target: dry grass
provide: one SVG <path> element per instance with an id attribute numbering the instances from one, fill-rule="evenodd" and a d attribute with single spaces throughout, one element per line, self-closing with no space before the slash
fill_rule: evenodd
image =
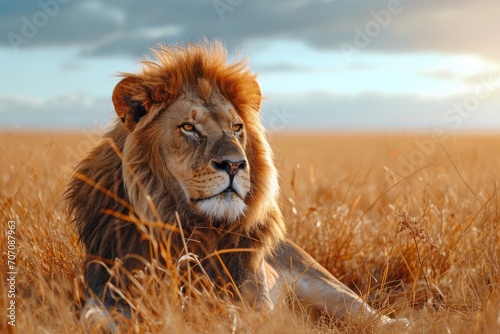
<path id="1" fill-rule="evenodd" d="M 449 137 L 442 145 L 430 144 L 426 137 L 382 136 L 301 136 L 281 135 L 272 140 L 282 177 L 283 207 L 291 238 L 301 245 L 342 281 L 365 297 L 375 307 L 411 319 L 414 333 L 496 333 L 500 327 L 499 229 L 500 217 L 497 188 L 500 171 L 500 137 Z M 19 333 L 82 333 L 79 317 L 84 296 L 82 275 L 83 249 L 78 243 L 60 198 L 70 175 L 71 167 L 91 145 L 89 138 L 82 135 L 13 134 L 3 133 L 0 137 L 0 223 L 2 251 L 0 270 L 4 283 L 7 275 L 6 235 L 9 220 L 16 220 L 16 328 Z M 149 275 L 136 277 L 140 297 L 132 302 L 141 320 L 122 324 L 120 329 L 131 332 L 224 333 L 257 332 L 266 333 L 369 332 L 378 330 L 351 319 L 342 325 L 324 321 L 312 323 L 305 314 L 284 312 L 284 306 L 266 317 L 260 317 L 243 309 L 231 307 L 203 277 L 176 274 L 174 263 L 164 269 L 149 263 Z M 6 314 L 9 301 L 6 285 L 1 284 L 0 307 Z M 13 332 L 13 328 L 7 325 L 8 317 L 1 315 L 0 332 Z M 403 164 L 401 158 L 413 159 L 413 166 Z"/>

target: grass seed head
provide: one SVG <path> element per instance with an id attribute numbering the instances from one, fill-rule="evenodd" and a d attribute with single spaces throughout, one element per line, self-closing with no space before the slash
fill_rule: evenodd
<path id="1" fill-rule="evenodd" d="M 418 239 L 422 240 L 427 246 L 428 250 L 433 251 L 438 249 L 438 248 L 433 238 L 426 234 L 424 230 L 420 225 L 420 221 L 412 217 L 407 213 L 396 214 L 402 220 L 398 224 L 398 229 L 397 233 L 407 230 L 409 234 L 415 241 Z"/>

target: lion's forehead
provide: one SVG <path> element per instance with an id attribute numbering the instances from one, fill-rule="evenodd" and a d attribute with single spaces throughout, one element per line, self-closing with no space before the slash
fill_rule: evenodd
<path id="1" fill-rule="evenodd" d="M 190 111 L 186 116 L 193 121 L 201 124 L 213 122 L 221 125 L 226 124 L 230 124 L 237 116 L 236 112 L 232 108 L 229 104 L 228 106 L 200 106 L 192 107 Z"/>
<path id="2" fill-rule="evenodd" d="M 184 120 L 202 124 L 212 121 L 219 124 L 229 124 L 236 118 L 238 118 L 238 114 L 231 102 L 224 97 L 217 93 L 215 93 L 208 99 L 203 99 L 193 94 L 187 93 L 182 95 L 176 102 L 174 108 L 180 117 L 184 118 Z"/>
<path id="3" fill-rule="evenodd" d="M 187 116 L 195 122 L 200 124 L 213 123 L 222 126 L 230 126 L 234 119 L 238 117 L 238 115 L 230 103 L 225 104 L 213 105 L 198 106 L 191 108 L 190 112 Z"/>

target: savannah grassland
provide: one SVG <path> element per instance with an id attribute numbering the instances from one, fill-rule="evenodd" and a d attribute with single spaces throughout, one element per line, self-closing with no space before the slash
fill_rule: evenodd
<path id="1" fill-rule="evenodd" d="M 352 134 L 328 136 L 278 135 L 271 137 L 282 185 L 282 206 L 291 238 L 301 245 L 338 278 L 365 298 L 374 307 L 391 316 L 409 318 L 412 324 L 410 333 L 500 333 L 500 217 L 498 191 L 500 184 L 500 136 L 449 136 L 440 144 L 430 141 L 430 136 Z M 0 293 L 0 333 L 81 333 L 81 306 L 85 297 L 82 274 L 83 250 L 77 239 L 61 197 L 73 166 L 89 147 L 89 137 L 76 130 L 74 134 L 40 133 L 23 134 L 0 133 L 0 223 L 2 255 L 0 265 L 2 281 Z M 132 301 L 140 320 L 125 321 L 120 325 L 123 332 L 180 333 L 319 333 L 397 332 L 353 317 L 341 323 L 323 318 L 313 322 L 291 299 L 285 300 L 271 315 L 261 316 L 230 306 L 203 278 L 187 277 L 175 273 L 175 268 L 155 268 L 150 276 L 141 278 L 140 298 Z M 9 289 L 7 283 L 7 234 L 9 221 L 15 221 L 16 278 L 15 283 L 15 327 L 8 326 Z M 414 218 L 418 223 L 406 216 L 406 227 L 418 228 L 412 231 L 402 228 L 403 212 Z M 164 270 L 172 277 L 167 281 L 160 279 L 157 273 Z M 296 312 L 285 311 L 288 303 Z"/>

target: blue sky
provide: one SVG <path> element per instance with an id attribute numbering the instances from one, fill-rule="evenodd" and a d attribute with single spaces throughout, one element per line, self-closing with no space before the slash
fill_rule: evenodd
<path id="1" fill-rule="evenodd" d="M 257 72 L 265 99 L 262 112 L 264 122 L 271 131 L 358 130 L 428 130 L 434 128 L 495 131 L 500 128 L 500 51 L 498 23 L 500 4 L 497 0 L 447 0 L 437 1 L 385 0 L 362 1 L 350 0 L 254 0 L 167 1 L 42 0 L 38 1 L 5 1 L 0 4 L 0 56 L 3 77 L 0 81 L 0 128 L 15 129 L 50 128 L 67 129 L 95 127 L 114 117 L 110 96 L 120 71 L 135 71 L 139 69 L 138 61 L 157 43 L 176 44 L 220 37 L 231 51 L 248 55 L 252 69 Z"/>

